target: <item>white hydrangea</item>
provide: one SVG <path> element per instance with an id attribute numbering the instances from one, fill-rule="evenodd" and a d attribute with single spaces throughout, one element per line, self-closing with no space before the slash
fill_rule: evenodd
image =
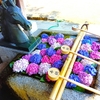
<path id="1" fill-rule="evenodd" d="M 21 59 L 17 60 L 15 63 L 14 61 L 13 70 L 15 72 L 21 72 L 25 71 L 27 67 L 29 64 L 28 60 L 24 59 Z"/>
<path id="2" fill-rule="evenodd" d="M 46 74 L 49 69 L 50 67 L 51 69 L 51 64 L 45 63 L 41 63 L 39 67 L 39 70 L 38 75 L 39 73 L 42 77 L 43 74 Z"/>

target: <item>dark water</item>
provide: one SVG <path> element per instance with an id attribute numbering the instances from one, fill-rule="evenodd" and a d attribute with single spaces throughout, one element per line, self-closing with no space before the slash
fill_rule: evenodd
<path id="1" fill-rule="evenodd" d="M 3 84 L 1 88 L 0 86 L 0 100 L 22 100 L 16 96 L 12 91 L 12 90 L 7 87 L 7 86 Z"/>

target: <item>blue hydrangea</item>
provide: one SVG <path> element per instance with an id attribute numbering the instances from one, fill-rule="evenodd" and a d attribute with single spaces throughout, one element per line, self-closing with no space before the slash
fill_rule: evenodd
<path id="1" fill-rule="evenodd" d="M 60 69 L 62 68 L 63 64 L 64 63 L 60 60 L 57 61 L 52 64 L 52 68 L 53 67 Z"/>
<path id="2" fill-rule="evenodd" d="M 49 56 L 51 56 L 57 52 L 51 47 L 46 50 L 46 54 Z"/>
<path id="3" fill-rule="evenodd" d="M 72 74 L 68 77 L 71 79 L 75 81 L 80 83 L 80 79 L 77 75 L 73 74 Z M 75 88 L 76 86 L 77 85 L 70 82 L 67 82 L 66 87 L 69 88 Z"/>
<path id="4" fill-rule="evenodd" d="M 64 35 L 61 33 L 59 33 L 55 35 L 55 39 L 62 38 L 64 38 Z"/>
<path id="5" fill-rule="evenodd" d="M 45 49 L 46 48 L 46 44 L 42 43 L 40 43 L 37 47 L 37 49 L 42 50 L 40 49 Z"/>
<path id="6" fill-rule="evenodd" d="M 84 56 L 89 57 L 89 55 L 90 55 L 88 51 L 84 50 L 79 50 L 78 53 Z M 79 61 L 82 60 L 82 59 L 79 55 L 77 58 Z"/>
<path id="7" fill-rule="evenodd" d="M 48 34 L 44 33 L 41 35 L 41 38 L 48 38 L 50 36 Z"/>
<path id="8" fill-rule="evenodd" d="M 42 56 L 39 54 L 34 54 L 34 55 L 30 57 L 29 61 L 32 63 L 34 63 L 39 64 L 41 61 Z"/>
<path id="9" fill-rule="evenodd" d="M 86 44 L 87 43 L 91 44 L 91 40 L 87 39 L 83 39 L 82 42 L 82 44 Z"/>
<path id="10" fill-rule="evenodd" d="M 84 67 L 84 71 L 92 75 L 93 76 L 95 76 L 97 72 L 97 71 L 93 65 L 87 65 Z"/>
<path id="11" fill-rule="evenodd" d="M 91 44 L 92 40 L 91 42 L 91 37 L 87 35 L 85 36 L 84 37 L 82 41 L 82 44 L 86 44 L 87 43 Z"/>
<path id="12" fill-rule="evenodd" d="M 85 50 L 79 50 L 78 53 L 84 56 L 89 57 L 89 52 Z"/>

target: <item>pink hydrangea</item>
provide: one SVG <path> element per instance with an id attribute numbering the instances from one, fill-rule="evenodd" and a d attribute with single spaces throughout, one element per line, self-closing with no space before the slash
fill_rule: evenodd
<path id="1" fill-rule="evenodd" d="M 47 43 L 47 38 L 43 38 L 41 39 L 42 43 Z"/>
<path id="2" fill-rule="evenodd" d="M 57 61 L 61 59 L 61 55 L 59 55 L 55 54 L 51 56 L 50 59 L 50 63 L 52 64 Z"/>
<path id="3" fill-rule="evenodd" d="M 81 62 L 83 66 L 85 66 L 89 64 L 90 65 L 95 63 L 86 59 L 82 59 Z"/>
<path id="4" fill-rule="evenodd" d="M 39 67 L 39 70 L 38 75 L 39 73 L 41 77 L 42 75 L 47 73 L 49 69 L 50 67 L 51 69 L 51 64 L 45 63 L 41 63 Z"/>
<path id="5" fill-rule="evenodd" d="M 40 52 L 40 53 L 43 57 L 46 53 L 46 49 L 42 49 Z"/>
<path id="6" fill-rule="evenodd" d="M 93 80 L 93 76 L 92 75 L 85 72 L 80 72 L 79 75 L 78 75 L 81 81 L 81 83 L 83 83 L 85 85 L 90 86 Z"/>
<path id="7" fill-rule="evenodd" d="M 16 72 L 21 72 L 25 71 L 27 67 L 29 64 L 28 60 L 22 58 L 14 62 L 13 67 L 13 71 Z"/>
<path id="8" fill-rule="evenodd" d="M 90 58 L 98 60 L 99 58 L 100 60 L 100 52 L 96 51 L 92 51 L 90 54 Z"/>
<path id="9" fill-rule="evenodd" d="M 79 62 L 75 62 L 73 66 L 73 67 L 72 71 L 73 69 L 73 73 L 78 74 L 79 74 L 79 72 L 84 70 L 84 66 Z"/>
<path id="10" fill-rule="evenodd" d="M 49 36 L 48 38 L 48 42 L 51 46 L 52 45 L 58 41 L 52 36 Z"/>
<path id="11" fill-rule="evenodd" d="M 27 59 L 29 62 L 29 60 L 32 55 L 33 54 L 30 54 L 22 56 L 23 59 Z"/>
<path id="12" fill-rule="evenodd" d="M 50 63 L 49 57 L 46 55 L 42 57 L 41 62 L 44 63 Z"/>
<path id="13" fill-rule="evenodd" d="M 57 41 L 58 42 L 61 44 L 64 42 L 64 38 L 58 38 Z"/>
<path id="14" fill-rule="evenodd" d="M 61 55 L 61 49 L 58 49 L 56 52 L 56 54 Z"/>
<path id="15" fill-rule="evenodd" d="M 39 70 L 39 68 L 38 64 L 34 63 L 30 63 L 27 68 L 26 71 L 26 73 L 30 76 L 34 74 L 37 74 Z"/>
<path id="16" fill-rule="evenodd" d="M 98 51 L 100 48 L 100 44 L 96 42 L 93 42 L 91 47 L 93 51 Z"/>
<path id="17" fill-rule="evenodd" d="M 87 43 L 86 44 L 82 44 L 81 46 L 81 50 L 92 51 L 91 46 L 91 44 Z"/>

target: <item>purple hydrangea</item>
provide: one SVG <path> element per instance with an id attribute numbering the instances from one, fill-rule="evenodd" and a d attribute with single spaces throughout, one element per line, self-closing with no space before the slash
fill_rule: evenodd
<path id="1" fill-rule="evenodd" d="M 71 79 L 75 81 L 80 83 L 80 79 L 77 75 L 73 74 L 72 74 L 68 77 Z M 67 82 L 66 87 L 69 88 L 75 88 L 76 86 L 77 85 L 70 82 Z"/>
<path id="2" fill-rule="evenodd" d="M 97 71 L 93 65 L 87 65 L 84 67 L 84 71 L 92 75 L 93 76 L 95 76 L 97 72 Z"/>
<path id="3" fill-rule="evenodd" d="M 79 76 L 81 83 L 83 83 L 85 85 L 90 86 L 93 80 L 93 76 L 92 75 L 85 72 L 80 72 L 78 76 Z"/>
<path id="4" fill-rule="evenodd" d="M 29 61 L 32 63 L 34 63 L 39 64 L 41 61 L 42 56 L 39 54 L 33 54 L 35 55 L 31 56 Z"/>
<path id="5" fill-rule="evenodd" d="M 64 63 L 67 58 L 69 56 L 66 54 L 64 55 L 62 55 L 62 60 Z"/>

